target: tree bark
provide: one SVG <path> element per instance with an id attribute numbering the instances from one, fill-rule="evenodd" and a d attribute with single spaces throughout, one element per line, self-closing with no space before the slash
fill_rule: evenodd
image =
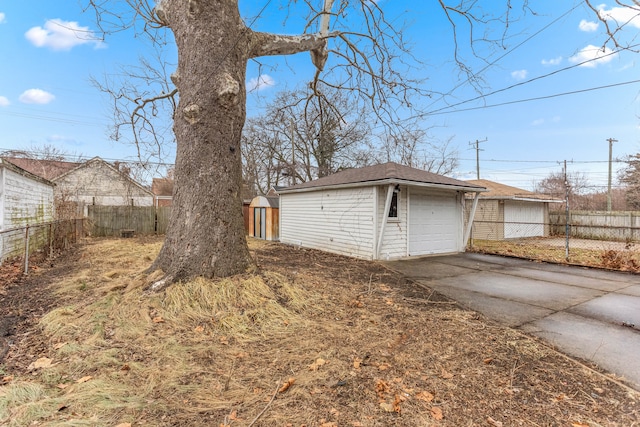
<path id="1" fill-rule="evenodd" d="M 156 289 L 165 285 L 199 276 L 208 278 L 223 277 L 246 272 L 254 267 L 246 242 L 242 209 L 242 190 L 241 132 L 246 118 L 246 99 L 245 78 L 248 59 L 260 55 L 297 53 L 324 46 L 325 39 L 313 36 L 278 36 L 253 32 L 246 27 L 239 14 L 237 0 L 161 0 L 158 6 L 162 13 L 162 20 L 173 30 L 178 50 L 178 69 L 172 78 L 179 92 L 179 104 L 174 117 L 174 130 L 177 146 L 172 214 L 163 247 L 150 270 L 162 269 L 166 276 L 156 284 Z"/>

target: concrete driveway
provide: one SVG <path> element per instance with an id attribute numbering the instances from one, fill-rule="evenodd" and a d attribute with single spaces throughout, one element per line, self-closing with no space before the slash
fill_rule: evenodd
<path id="1" fill-rule="evenodd" d="M 606 370 L 623 377 L 635 388 L 640 390 L 640 276 L 636 275 L 568 266 L 539 263 L 496 256 L 466 253 L 457 255 L 419 258 L 387 262 L 389 267 L 457 301 L 463 305 L 501 323 L 540 337 L 567 354 L 594 362 Z"/>

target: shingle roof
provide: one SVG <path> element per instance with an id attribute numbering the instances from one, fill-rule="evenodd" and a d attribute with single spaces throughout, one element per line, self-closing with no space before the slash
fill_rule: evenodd
<path id="1" fill-rule="evenodd" d="M 529 199 L 539 201 L 543 201 L 558 202 L 563 200 L 556 199 L 552 196 L 543 194 L 535 193 L 530 191 L 484 179 L 478 180 L 469 180 L 466 182 L 476 185 L 482 186 L 490 190 L 481 194 L 479 198 L 486 199 L 520 199 L 518 200 Z"/>
<path id="2" fill-rule="evenodd" d="M 52 180 L 80 165 L 81 163 L 61 161 L 33 159 L 29 158 L 5 157 L 4 159 L 17 166 L 35 175 L 48 180 Z"/>
<path id="3" fill-rule="evenodd" d="M 414 184 L 430 186 L 449 187 L 457 189 L 463 188 L 473 192 L 481 191 L 485 190 L 482 186 L 444 176 L 391 162 L 371 166 L 346 170 L 321 178 L 285 188 L 280 188 L 278 192 L 284 192 L 309 189 L 309 190 L 322 187 L 338 187 L 347 185 L 377 183 L 388 181 L 401 182 L 407 184 Z"/>
<path id="4" fill-rule="evenodd" d="M 155 196 L 173 196 L 174 180 L 169 178 L 152 178 L 152 187 L 151 189 Z"/>

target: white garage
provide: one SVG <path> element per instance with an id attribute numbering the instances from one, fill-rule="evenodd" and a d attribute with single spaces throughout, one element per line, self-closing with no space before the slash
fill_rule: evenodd
<path id="1" fill-rule="evenodd" d="M 564 200 L 555 199 L 551 196 L 535 193 L 522 189 L 487 180 L 473 180 L 468 183 L 485 187 L 488 191 L 480 195 L 475 213 L 471 237 L 480 240 L 495 240 L 549 236 L 549 203 L 560 203 Z"/>
<path id="2" fill-rule="evenodd" d="M 465 228 L 464 207 L 465 193 L 478 194 L 486 189 L 480 186 L 394 163 L 387 163 L 379 165 L 342 171 L 333 175 L 279 190 L 280 198 L 280 242 L 367 259 L 394 259 L 412 256 L 463 252 L 471 227 Z"/>

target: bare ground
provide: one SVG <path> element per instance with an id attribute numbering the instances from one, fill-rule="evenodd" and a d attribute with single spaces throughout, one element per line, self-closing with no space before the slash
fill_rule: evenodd
<path id="1" fill-rule="evenodd" d="M 50 263 L 42 263 L 25 279 L 13 265 L 3 267 L 0 288 L 0 330 L 6 354 L 0 365 L 0 424 L 54 426 L 324 426 L 561 426 L 582 427 L 640 425 L 638 394 L 622 382 L 584 362 L 572 360 L 537 340 L 491 322 L 424 287 L 418 285 L 376 263 L 255 240 L 250 245 L 263 273 L 215 282 L 197 282 L 173 287 L 160 294 L 148 294 L 144 289 L 153 278 L 141 273 L 160 249 L 159 239 L 127 239 L 123 240 L 92 240 Z"/>

